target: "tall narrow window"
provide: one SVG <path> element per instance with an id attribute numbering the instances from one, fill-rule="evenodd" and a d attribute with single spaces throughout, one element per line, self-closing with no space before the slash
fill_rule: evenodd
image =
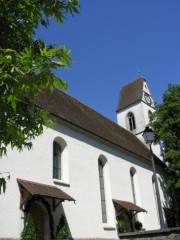
<path id="1" fill-rule="evenodd" d="M 132 131 L 136 129 L 136 125 L 134 115 L 133 113 L 128 113 L 129 127 L 130 131 Z"/>
<path id="2" fill-rule="evenodd" d="M 134 204 L 136 204 L 140 206 L 142 206 L 141 196 L 139 184 L 137 171 L 136 170 L 133 166 L 132 168 L 131 166 L 130 171 L 131 187 L 132 191 L 132 195 Z M 134 220 L 136 221 L 138 220 L 143 223 L 144 226 L 144 218 L 143 213 L 139 213 L 138 215 L 135 215 Z"/>
<path id="3" fill-rule="evenodd" d="M 62 176 L 61 169 L 61 148 L 59 144 L 55 141 L 53 143 L 53 178 L 57 179 L 61 179 L 61 174 Z"/>
<path id="4" fill-rule="evenodd" d="M 136 198 L 135 187 L 134 176 L 136 172 L 137 171 L 133 168 L 131 168 L 130 171 L 131 184 L 132 190 L 133 200 L 136 205 Z"/>
<path id="5" fill-rule="evenodd" d="M 155 178 L 153 174 L 152 179 L 153 189 L 155 202 L 156 208 L 156 210 L 158 222 L 160 225 L 160 221 L 158 209 L 157 195 L 155 184 Z"/>
<path id="6" fill-rule="evenodd" d="M 107 223 L 107 219 L 106 206 L 105 192 L 104 181 L 104 174 L 103 167 L 104 167 L 102 162 L 99 158 L 99 164 L 98 162 L 99 167 L 99 171 L 100 187 L 101 199 L 102 215 L 102 219 L 103 223 Z"/>

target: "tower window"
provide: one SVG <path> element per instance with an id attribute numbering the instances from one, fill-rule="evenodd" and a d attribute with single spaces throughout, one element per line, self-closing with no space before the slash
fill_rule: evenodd
<path id="1" fill-rule="evenodd" d="M 132 131 L 136 129 L 136 125 L 134 115 L 133 113 L 129 113 L 128 116 L 129 123 L 129 127 L 130 131 Z"/>

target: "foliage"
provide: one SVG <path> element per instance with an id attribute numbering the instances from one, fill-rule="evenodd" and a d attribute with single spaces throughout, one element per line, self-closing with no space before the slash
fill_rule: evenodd
<path id="1" fill-rule="evenodd" d="M 165 154 L 164 159 L 167 165 L 167 169 L 169 174 L 168 183 L 169 187 L 174 188 L 180 189 L 180 139 L 179 135 L 180 131 L 180 85 L 169 85 L 163 96 L 163 103 L 156 106 L 156 112 L 152 114 L 151 118 L 151 122 L 150 124 L 153 128 L 155 132 L 155 137 L 156 141 L 162 140 L 163 142 Z"/>
<path id="2" fill-rule="evenodd" d="M 58 22 L 63 23 L 67 13 L 78 13 L 79 5 L 79 0 L 50 0 L 46 1 L 40 0 L 19 0 L 15 1 L 11 0 L 2 0 L 0 3 L 0 30 L 1 34 L 0 43 L 0 94 L 1 98 L 0 105 L 0 155 L 6 154 L 6 149 L 9 143 L 13 149 L 15 147 L 20 150 L 25 147 L 31 148 L 33 139 L 37 136 L 42 133 L 44 124 L 46 124 L 46 113 L 35 105 L 38 96 L 44 89 L 48 89 L 52 91 L 55 85 L 60 88 L 67 89 L 67 84 L 61 78 L 56 76 L 51 69 L 66 68 L 70 67 L 71 58 L 69 57 L 70 51 L 65 48 L 65 46 L 57 47 L 50 45 L 47 46 L 44 41 L 37 39 L 35 30 L 41 25 L 47 28 L 49 24 L 49 19 L 53 18 Z"/>
<path id="3" fill-rule="evenodd" d="M 63 214 L 60 219 L 60 221 L 58 227 L 57 226 L 56 240 L 61 240 L 68 239 L 69 235 L 69 228 L 65 218 Z"/>
<path id="4" fill-rule="evenodd" d="M 6 190 L 7 180 L 10 180 L 10 174 L 7 172 L 2 172 L 4 173 L 0 173 L 0 195 L 3 191 L 4 194 Z"/>
<path id="5" fill-rule="evenodd" d="M 0 31 L 1 35 L 0 40 L 0 127 L 0 157 L 6 154 L 8 145 L 19 150 L 26 148 L 30 149 L 32 146 L 32 140 L 43 132 L 43 125 L 52 126 L 52 121 L 47 121 L 47 112 L 38 107 L 36 103 L 39 95 L 46 89 L 53 91 L 55 86 L 61 89 L 67 89 L 67 83 L 62 79 L 54 74 L 54 70 L 60 68 L 69 68 L 71 63 L 70 52 L 65 46 L 56 47 L 52 45 L 48 45 L 40 39 L 36 39 L 36 29 L 40 26 L 48 28 L 50 19 L 54 19 L 58 22 L 63 24 L 66 15 L 71 14 L 78 13 L 80 5 L 78 0 L 15 0 L 0 0 Z M 4 186 L 4 179 L 1 179 L 0 185 Z"/>
<path id="6" fill-rule="evenodd" d="M 121 233 L 126 232 L 127 224 L 127 222 L 125 220 L 121 219 L 120 218 L 117 222 L 117 228 L 119 233 Z"/>
<path id="7" fill-rule="evenodd" d="M 138 230 L 138 231 L 142 230 L 143 225 L 140 221 L 136 221 L 134 225 L 136 230 Z"/>
<path id="8" fill-rule="evenodd" d="M 36 238 L 36 233 L 34 223 L 32 218 L 30 214 L 25 214 L 24 219 L 24 229 L 22 230 L 21 237 L 20 239 L 23 240 L 35 240 Z"/>

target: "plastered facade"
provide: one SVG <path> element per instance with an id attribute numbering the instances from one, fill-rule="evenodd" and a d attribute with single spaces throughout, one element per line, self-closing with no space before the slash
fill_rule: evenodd
<path id="1" fill-rule="evenodd" d="M 74 239 L 102 238 L 103 239 L 118 239 L 116 224 L 116 220 L 115 211 L 112 199 L 118 199 L 133 202 L 132 188 L 130 177 L 130 169 L 133 167 L 136 171 L 138 181 L 138 189 L 137 193 L 138 204 L 148 212 L 138 214 L 139 218 L 143 223 L 143 226 L 146 230 L 159 229 L 160 227 L 157 215 L 157 210 L 152 181 L 152 168 L 151 163 L 121 150 L 108 145 L 96 139 L 59 124 L 53 129 L 44 128 L 44 133 L 34 141 L 32 151 L 25 150 L 22 152 L 8 150 L 7 157 L 1 158 L 1 172 L 10 172 L 11 178 L 7 185 L 7 189 L 5 194 L 0 195 L 0 238 L 19 238 L 23 227 L 23 220 L 24 212 L 19 208 L 20 200 L 20 193 L 16 179 L 19 178 L 32 181 L 56 186 L 74 198 L 76 203 L 66 201 L 59 205 L 55 212 L 53 212 L 55 230 L 62 212 L 65 214 L 70 230 L 71 234 Z M 53 160 L 53 142 L 57 137 L 63 140 L 66 144 L 63 159 L 63 172 L 64 176 L 62 181 L 54 181 L 52 177 Z M 104 170 L 107 217 L 108 220 L 106 224 L 102 223 L 101 202 L 99 184 L 98 159 L 101 157 L 107 161 Z M 49 230 L 48 215 L 45 209 L 44 211 L 45 226 L 44 231 L 44 240 L 50 239 Z M 160 187 L 160 192 L 162 203 L 165 202 L 164 195 Z M 50 206 L 52 209 L 52 201 L 48 200 Z M 161 175 L 161 171 L 157 169 Z"/>

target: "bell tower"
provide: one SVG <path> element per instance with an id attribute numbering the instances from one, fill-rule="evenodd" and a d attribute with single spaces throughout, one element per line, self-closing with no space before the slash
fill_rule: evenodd
<path id="1" fill-rule="evenodd" d="M 142 136 L 143 132 L 145 128 L 149 123 L 149 117 L 155 110 L 154 100 L 153 99 L 149 88 L 147 82 L 143 77 L 139 77 L 139 78 L 122 87 L 120 91 L 120 92 L 117 109 L 116 111 L 117 115 L 117 123 L 122 127 L 133 133 L 135 135 L 145 144 L 144 140 Z M 158 149 L 155 154 L 159 157 L 161 156 L 160 152 L 160 148 L 158 145 Z"/>

